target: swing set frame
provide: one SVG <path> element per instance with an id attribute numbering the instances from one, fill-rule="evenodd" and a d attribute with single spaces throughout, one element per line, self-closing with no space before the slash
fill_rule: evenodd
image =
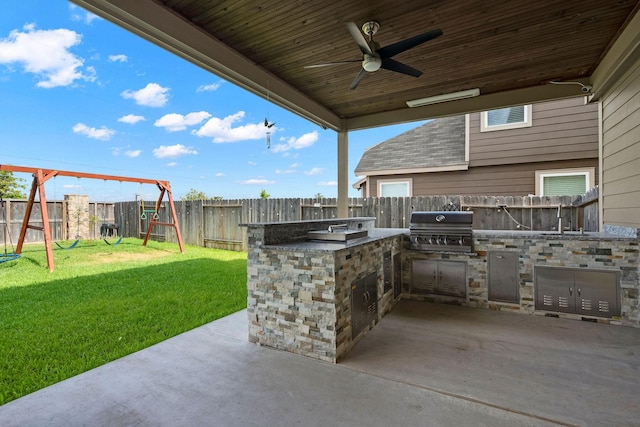
<path id="1" fill-rule="evenodd" d="M 160 222 L 155 218 L 151 218 L 145 238 L 142 246 L 146 246 L 155 226 L 174 227 L 181 254 L 185 252 L 169 181 L 129 177 L 50 169 L 0 164 L 0 171 L 31 173 L 33 180 L 20 234 L 15 253 L 20 255 L 28 229 L 43 231 L 47 258 L 47 265 L 50 271 L 55 270 L 52 244 L 51 231 L 44 184 L 50 179 L 56 176 L 65 176 L 83 178 L 156 185 L 160 191 L 156 204 L 156 213 L 160 208 L 165 194 L 168 199 L 171 214 L 172 222 Z M 39 192 L 40 210 L 43 227 L 29 224 L 36 196 Z"/>

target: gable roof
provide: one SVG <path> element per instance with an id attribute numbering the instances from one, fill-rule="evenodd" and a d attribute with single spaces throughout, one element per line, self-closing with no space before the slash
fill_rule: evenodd
<path id="1" fill-rule="evenodd" d="M 420 169 L 439 168 L 465 165 L 465 116 L 455 116 L 435 119 L 425 124 L 368 148 L 363 154 L 355 170 L 356 176 L 392 173 L 410 169 Z"/>

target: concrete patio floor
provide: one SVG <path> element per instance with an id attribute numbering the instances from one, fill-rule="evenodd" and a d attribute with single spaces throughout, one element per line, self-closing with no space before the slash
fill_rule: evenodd
<path id="1" fill-rule="evenodd" d="M 337 366 L 248 343 L 246 310 L 237 313 L 9 403 L 0 407 L 0 426 L 436 426 L 469 426 L 570 425 L 617 426 L 640 425 L 640 329 L 403 300 Z"/>

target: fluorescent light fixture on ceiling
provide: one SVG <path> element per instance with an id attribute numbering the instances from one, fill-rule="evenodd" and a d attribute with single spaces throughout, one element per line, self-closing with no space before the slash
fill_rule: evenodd
<path id="1" fill-rule="evenodd" d="M 479 95 L 481 91 L 477 88 L 472 89 L 429 97 L 412 100 L 406 102 L 409 107 L 416 107 L 428 105 L 438 103 L 467 98 L 475 97 Z"/>

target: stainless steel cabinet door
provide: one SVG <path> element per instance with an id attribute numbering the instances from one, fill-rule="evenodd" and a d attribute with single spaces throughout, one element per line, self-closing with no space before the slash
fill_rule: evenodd
<path id="1" fill-rule="evenodd" d="M 401 254 L 399 253 L 393 256 L 393 279 L 394 299 L 399 297 L 402 291 L 402 271 Z"/>
<path id="2" fill-rule="evenodd" d="M 392 276 L 393 278 L 392 265 L 391 253 L 392 252 L 388 251 L 383 254 L 383 280 L 384 282 L 383 291 L 385 294 L 392 289 Z"/>
<path id="3" fill-rule="evenodd" d="M 514 252 L 498 251 L 490 251 L 488 255 L 488 294 L 489 300 L 514 303 L 519 303 L 519 285 L 518 281 L 519 275 L 519 258 L 518 253 Z"/>
<path id="4" fill-rule="evenodd" d="M 377 320 L 378 315 L 377 300 L 378 295 L 377 288 L 377 273 L 373 272 L 363 278 L 356 280 L 352 283 L 351 304 L 351 317 L 352 339 L 358 336 L 368 325 Z"/>
<path id="5" fill-rule="evenodd" d="M 438 294 L 447 295 L 458 297 L 466 297 L 466 283 L 467 279 L 466 264 L 465 262 L 455 261 L 442 261 L 438 261 L 438 277 L 437 292 Z"/>
<path id="6" fill-rule="evenodd" d="M 577 312 L 581 314 L 605 317 L 620 316 L 620 297 L 617 284 L 618 277 L 616 272 L 602 271 L 592 271 L 575 271 L 575 278 L 576 306 Z"/>
<path id="7" fill-rule="evenodd" d="M 557 311 L 564 312 L 575 312 L 575 294 L 574 271 L 569 269 L 548 267 L 543 267 L 535 266 L 535 290 L 536 294 L 535 303 L 535 308 L 539 310 Z"/>
<path id="8" fill-rule="evenodd" d="M 412 279 L 410 293 L 418 293 L 427 294 L 436 292 L 438 266 L 437 261 L 431 260 L 413 260 L 412 265 Z"/>

